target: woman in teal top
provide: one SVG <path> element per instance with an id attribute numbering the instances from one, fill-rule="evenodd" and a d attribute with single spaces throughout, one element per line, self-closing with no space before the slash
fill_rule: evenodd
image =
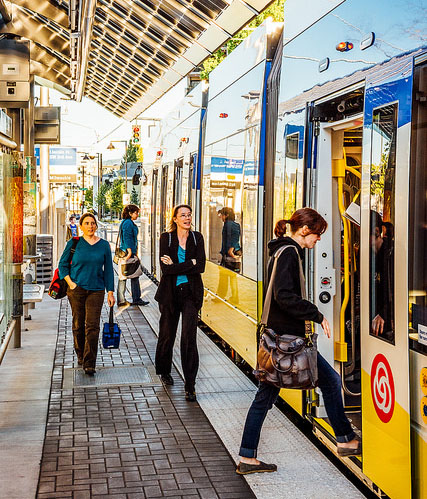
<path id="1" fill-rule="evenodd" d="M 123 260 L 127 260 L 132 256 L 137 255 L 138 243 L 138 228 L 134 221 L 139 217 L 139 207 L 133 204 L 129 204 L 124 207 L 122 214 L 122 221 L 119 228 L 120 234 L 120 247 L 126 254 Z M 139 277 L 130 278 L 131 281 L 132 305 L 139 305 L 143 306 L 149 304 L 149 302 L 141 299 L 141 292 L 139 280 Z M 126 300 L 125 296 L 126 286 L 126 280 L 124 279 L 118 281 L 117 298 L 119 307 L 126 307 L 130 305 Z"/>
<path id="2" fill-rule="evenodd" d="M 105 292 L 108 292 L 108 304 L 111 308 L 115 304 L 114 291 L 114 278 L 110 246 L 108 242 L 96 236 L 97 222 L 93 214 L 87 213 L 81 217 L 79 222 L 83 235 L 78 242 L 70 265 L 71 250 L 73 243 L 73 239 L 69 240 L 65 248 L 58 265 L 60 279 L 65 279 L 68 285 L 67 295 L 72 309 L 73 321 L 72 325 L 75 349 L 79 365 L 82 365 L 86 374 L 93 375 L 95 370 L 100 324 L 100 318 Z"/>

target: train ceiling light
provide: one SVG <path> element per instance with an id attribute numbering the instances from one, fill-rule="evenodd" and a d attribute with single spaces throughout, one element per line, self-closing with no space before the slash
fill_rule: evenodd
<path id="1" fill-rule="evenodd" d="M 346 52 L 353 49 L 354 46 L 353 43 L 345 41 L 346 42 L 341 42 L 336 46 L 336 50 L 340 52 Z"/>

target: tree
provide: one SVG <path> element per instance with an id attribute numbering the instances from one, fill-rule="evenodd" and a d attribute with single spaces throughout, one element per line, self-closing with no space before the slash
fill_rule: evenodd
<path id="1" fill-rule="evenodd" d="M 139 203 L 139 197 L 137 192 L 135 188 L 136 187 L 133 187 L 131 192 L 130 199 L 130 203 L 133 204 L 138 205 Z"/>
<path id="2" fill-rule="evenodd" d="M 132 142 L 132 138 L 128 140 L 128 144 L 126 152 L 122 159 L 122 165 L 124 165 L 126 161 L 126 159 L 128 163 L 132 162 L 136 162 L 138 161 L 137 157 L 138 149 L 138 145 L 134 145 Z"/>
<path id="3" fill-rule="evenodd" d="M 107 194 L 107 199 L 110 198 L 110 208 L 112 213 L 120 214 L 123 209 L 123 203 L 124 183 L 124 179 L 120 177 L 114 180 L 112 187 Z"/>
<path id="4" fill-rule="evenodd" d="M 97 201 L 98 209 L 101 214 L 103 214 L 99 216 L 104 216 L 105 212 L 109 211 L 110 207 L 109 208 L 109 204 L 107 201 L 107 194 L 108 192 L 111 188 L 111 184 L 107 184 L 106 182 L 103 183 L 101 183 L 99 191 L 97 197 Z"/>
<path id="5" fill-rule="evenodd" d="M 86 190 L 84 194 L 85 194 L 85 205 L 89 208 L 93 208 L 93 186 L 92 186 Z"/>
<path id="6" fill-rule="evenodd" d="M 225 44 L 210 57 L 203 62 L 200 74 L 201 79 L 208 80 L 210 72 L 218 66 L 224 59 L 228 55 L 248 36 L 250 35 L 255 28 L 262 24 L 267 17 L 272 17 L 273 21 L 277 21 L 282 22 L 284 19 L 284 0 L 277 0 L 266 9 Z"/>

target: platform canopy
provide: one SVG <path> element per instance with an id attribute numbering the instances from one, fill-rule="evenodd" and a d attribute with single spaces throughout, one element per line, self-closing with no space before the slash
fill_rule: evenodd
<path id="1" fill-rule="evenodd" d="M 0 34 L 10 34 L 31 40 L 31 73 L 48 81 L 56 88 L 61 88 L 75 100 L 80 101 L 83 96 L 89 97 L 119 117 L 132 120 L 159 98 L 270 4 L 271 0 L 16 0 L 10 1 L 0 0 Z"/>

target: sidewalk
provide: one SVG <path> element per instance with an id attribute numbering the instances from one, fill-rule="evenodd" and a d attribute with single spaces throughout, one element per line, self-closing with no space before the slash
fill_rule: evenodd
<path id="1" fill-rule="evenodd" d="M 0 499 L 34 499 L 38 481 L 45 431 L 54 356 L 57 337 L 59 304 L 45 295 L 44 300 L 31 311 L 32 320 L 23 322 L 22 345 L 21 349 L 13 349 L 13 338 L 0 367 Z"/>
<path id="2" fill-rule="evenodd" d="M 236 474 L 233 461 L 198 404 L 185 402 L 183 383 L 178 373 L 174 370 L 175 385 L 166 390 L 155 375 L 152 363 L 156 342 L 156 337 L 138 308 L 130 308 L 118 317 L 123 334 L 120 349 L 111 351 L 99 350 L 96 375 L 88 378 L 77 366 L 73 350 L 71 328 L 71 311 L 67 300 L 62 300 L 46 435 L 37 498 L 79 498 L 99 497 L 132 498 L 170 497 L 181 498 L 193 497 L 208 498 L 250 498 L 255 497 L 244 479 Z M 107 320 L 107 307 L 104 305 L 102 321 Z"/>

